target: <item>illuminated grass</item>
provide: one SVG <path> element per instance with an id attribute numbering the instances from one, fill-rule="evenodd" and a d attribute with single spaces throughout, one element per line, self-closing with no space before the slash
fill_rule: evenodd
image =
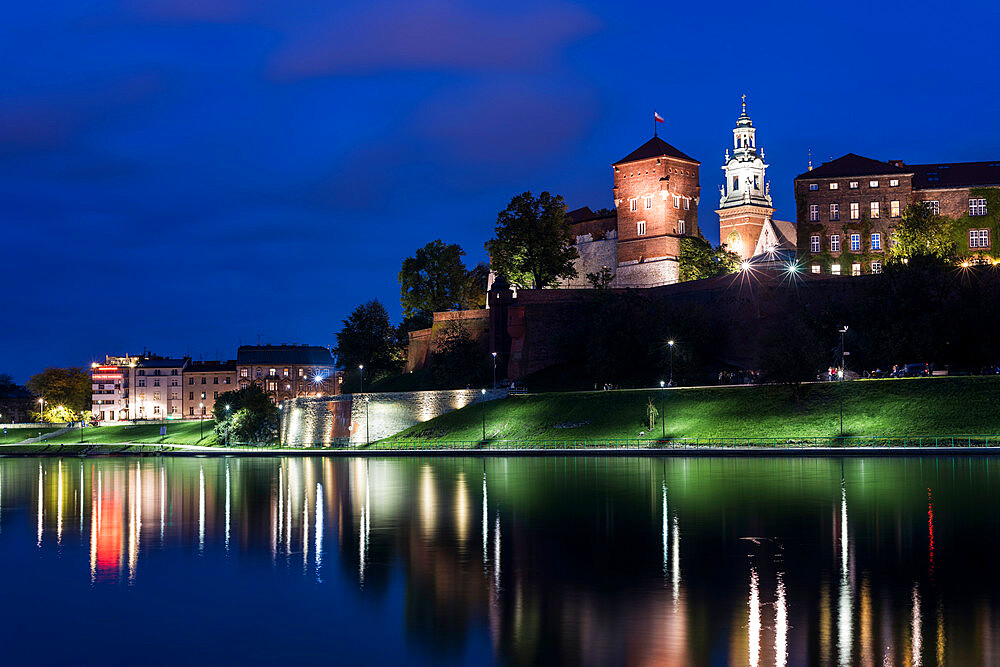
<path id="1" fill-rule="evenodd" d="M 790 388 L 781 386 L 696 388 L 665 390 L 555 393 L 510 397 L 501 401 L 472 405 L 410 428 L 387 441 L 409 440 L 444 441 L 481 441 L 482 420 L 485 409 L 487 440 L 607 440 L 643 437 L 660 438 L 661 422 L 649 430 L 646 414 L 650 397 L 659 412 L 662 403 L 666 418 L 665 429 L 667 438 L 808 437 L 839 435 L 839 388 L 836 382 L 803 385 L 798 402 L 793 399 Z M 857 436 L 1000 435 L 1000 378 L 943 377 L 896 380 L 845 381 L 844 386 L 844 434 Z"/>
<path id="2" fill-rule="evenodd" d="M 36 428 L 8 428 L 8 432 L 5 436 L 0 429 L 0 444 L 17 443 L 27 439 L 38 437 L 39 434 L 44 434 L 52 432 L 59 429 L 54 427 L 40 427 Z"/>
<path id="3" fill-rule="evenodd" d="M 212 420 L 204 420 L 204 438 L 199 437 L 199 422 L 196 420 L 168 422 L 164 424 L 145 424 L 130 426 L 102 426 L 83 429 L 84 443 L 155 443 L 215 445 L 215 439 Z M 50 444 L 80 444 L 81 433 L 78 429 L 43 441 Z M 166 436 L 160 436 L 160 426 L 166 426 Z"/>

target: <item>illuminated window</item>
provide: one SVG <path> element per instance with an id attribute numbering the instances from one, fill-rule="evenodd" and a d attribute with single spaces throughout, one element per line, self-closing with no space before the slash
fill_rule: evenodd
<path id="1" fill-rule="evenodd" d="M 160 393 L 158 392 L 154 392 L 153 395 L 153 400 L 156 401 L 160 400 Z"/>
<path id="2" fill-rule="evenodd" d="M 820 244 L 820 235 L 814 235 L 810 237 L 810 252 L 817 253 L 821 251 Z"/>
<path id="3" fill-rule="evenodd" d="M 882 271 L 882 262 L 872 262 L 871 269 L 873 274 L 880 274 Z"/>
<path id="4" fill-rule="evenodd" d="M 830 203 L 830 221 L 839 221 L 839 204 L 835 203 Z"/>
<path id="5" fill-rule="evenodd" d="M 814 183 L 809 185 L 809 190 L 812 191 L 817 191 L 819 188 L 818 184 L 817 184 Z"/>
<path id="6" fill-rule="evenodd" d="M 644 201 L 644 208 L 648 210 L 652 208 L 652 197 L 653 196 L 647 195 L 643 197 Z"/>
<path id="7" fill-rule="evenodd" d="M 832 190 L 838 190 L 839 188 L 839 183 L 833 182 L 829 184 L 829 189 Z"/>
<path id="8" fill-rule="evenodd" d="M 637 221 L 637 235 L 642 236 L 646 234 L 646 221 Z"/>
<path id="9" fill-rule="evenodd" d="M 832 275 L 841 275 L 841 265 L 839 264 L 832 264 L 831 267 L 831 271 Z"/>
<path id="10" fill-rule="evenodd" d="M 206 392 L 201 392 L 200 395 L 201 400 L 205 400 L 206 398 Z"/>
<path id="11" fill-rule="evenodd" d="M 240 377 L 245 378 L 249 377 L 249 369 L 245 368 L 241 368 L 240 371 Z"/>
<path id="12" fill-rule="evenodd" d="M 986 248 L 990 247 L 989 234 L 989 229 L 969 229 L 969 248 Z"/>
<path id="13" fill-rule="evenodd" d="M 890 179 L 889 183 L 890 187 L 898 187 L 899 185 L 899 180 L 897 179 Z"/>
<path id="14" fill-rule="evenodd" d="M 870 180 L 869 183 L 869 187 L 872 188 L 878 188 L 879 186 L 879 181 L 877 180 Z"/>
<path id="15" fill-rule="evenodd" d="M 835 234 L 830 236 L 830 252 L 840 252 L 840 234 Z"/>
<path id="16" fill-rule="evenodd" d="M 811 267 L 811 271 L 813 274 L 817 274 L 821 273 L 821 269 L 820 265 L 814 263 Z"/>
<path id="17" fill-rule="evenodd" d="M 273 381 L 267 381 L 267 391 L 276 391 L 277 389 L 277 382 Z"/>
<path id="18" fill-rule="evenodd" d="M 940 206 L 938 200 L 928 200 L 923 202 L 926 207 L 935 215 L 940 215 Z"/>
<path id="19" fill-rule="evenodd" d="M 819 220 L 819 209 L 818 205 L 809 205 L 809 219 L 811 222 L 815 222 Z"/>
<path id="20" fill-rule="evenodd" d="M 270 368 L 268 374 L 271 377 L 276 377 L 277 373 L 276 369 L 274 368 Z"/>
<path id="21" fill-rule="evenodd" d="M 870 202 L 870 216 L 872 219 L 876 219 L 880 217 L 880 211 L 879 202 L 875 201 Z"/>
<path id="22" fill-rule="evenodd" d="M 859 252 L 861 249 L 860 234 L 856 233 L 850 235 L 850 248 L 852 252 Z"/>
<path id="23" fill-rule="evenodd" d="M 303 377 L 304 375 L 304 369 L 300 368 L 298 370 L 298 375 L 299 377 Z"/>
<path id="24" fill-rule="evenodd" d="M 677 233 L 681 235 L 686 234 L 686 226 L 684 220 L 679 219 L 677 226 Z"/>
<path id="25" fill-rule="evenodd" d="M 871 250 L 881 250 L 881 233 L 871 233 Z"/>
<path id="26" fill-rule="evenodd" d="M 635 198 L 631 198 L 627 201 L 629 201 L 629 207 L 630 211 L 637 211 L 638 209 L 638 200 Z"/>
<path id="27" fill-rule="evenodd" d="M 857 181 L 850 181 L 849 184 L 849 188 L 852 189 L 858 189 L 859 187 L 859 182 Z"/>
<path id="28" fill-rule="evenodd" d="M 969 198 L 969 212 L 970 216 L 983 216 L 987 214 L 987 206 L 986 199 L 982 198 L 974 199 Z"/>
<path id="29" fill-rule="evenodd" d="M 895 218 L 900 217 L 900 201 L 890 201 L 890 217 Z"/>
<path id="30" fill-rule="evenodd" d="M 680 198 L 678 195 L 674 195 L 673 198 L 673 206 L 675 209 L 680 208 Z"/>
<path id="31" fill-rule="evenodd" d="M 861 263 L 853 263 L 851 269 L 851 275 L 856 276 L 861 275 Z"/>
<path id="32" fill-rule="evenodd" d="M 860 208 L 858 202 L 850 202 L 850 219 L 855 220 L 860 219 Z"/>

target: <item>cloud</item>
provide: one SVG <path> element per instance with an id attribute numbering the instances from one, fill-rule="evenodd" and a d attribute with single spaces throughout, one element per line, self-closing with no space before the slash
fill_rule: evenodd
<path id="1" fill-rule="evenodd" d="M 536 4 L 520 12 L 503 13 L 495 10 L 475 9 L 466 5 L 442 0 L 426 0 L 419 2 L 384 2 L 349 16 L 338 16 L 314 23 L 277 52 L 271 65 L 271 74 L 280 81 L 328 75 L 352 75 L 396 71 L 454 70 L 465 71 L 530 69 L 557 59 L 562 46 L 597 30 L 597 19 L 578 6 L 565 4 Z"/>

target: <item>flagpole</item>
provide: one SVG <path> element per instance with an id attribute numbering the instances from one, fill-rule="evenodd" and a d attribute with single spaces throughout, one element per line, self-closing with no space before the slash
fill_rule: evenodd
<path id="1" fill-rule="evenodd" d="M 656 110 L 654 110 L 654 137 L 657 137 L 657 130 L 656 123 L 657 125 L 656 116 Z"/>

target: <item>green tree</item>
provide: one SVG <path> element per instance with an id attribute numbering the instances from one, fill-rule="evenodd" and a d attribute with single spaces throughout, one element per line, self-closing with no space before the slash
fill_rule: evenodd
<path id="1" fill-rule="evenodd" d="M 226 444 L 236 443 L 269 444 L 276 442 L 280 421 L 280 412 L 267 393 L 257 385 L 251 385 L 247 388 L 223 393 L 216 399 L 213 411 L 217 441 Z"/>
<path id="2" fill-rule="evenodd" d="M 948 218 L 936 214 L 925 204 L 920 202 L 907 205 L 893 235 L 893 242 L 889 250 L 890 257 L 896 260 L 910 259 L 916 256 L 926 255 L 948 260 L 954 258 L 957 249 L 950 233 L 950 222 Z"/>
<path id="3" fill-rule="evenodd" d="M 578 274 L 572 263 L 578 256 L 571 227 L 565 216 L 565 205 L 562 198 L 543 191 L 536 199 L 529 191 L 514 197 L 506 209 L 499 214 L 495 231 L 496 236 L 485 244 L 495 271 L 505 276 L 511 284 L 538 289 L 555 285 L 560 278 L 575 278 Z"/>
<path id="4" fill-rule="evenodd" d="M 343 321 L 343 327 L 337 335 L 337 354 L 339 367 L 346 371 L 345 385 L 349 387 L 358 387 L 358 367 L 363 364 L 366 382 L 378 380 L 399 370 L 402 358 L 398 332 L 391 324 L 387 311 L 378 300 L 372 300 L 356 307 L 349 317 Z"/>
<path id="5" fill-rule="evenodd" d="M 736 272 L 740 265 L 740 259 L 738 255 L 730 250 L 723 244 L 715 248 L 707 241 L 701 238 L 684 236 L 680 241 L 679 266 L 679 277 L 681 281 L 696 280 L 724 275 Z"/>
<path id="6" fill-rule="evenodd" d="M 438 238 L 417 250 L 414 256 L 405 258 L 398 276 L 401 293 L 400 301 L 405 318 L 411 318 L 419 315 L 428 316 L 434 312 L 459 309 L 463 307 L 469 286 L 469 273 L 462 261 L 464 252 L 458 244 L 446 244 Z"/>
<path id="7" fill-rule="evenodd" d="M 468 309 L 485 309 L 486 301 L 487 286 L 490 270 L 487 264 L 480 262 L 473 269 L 468 272 L 463 299 L 463 308 Z"/>
<path id="8" fill-rule="evenodd" d="M 774 319 L 761 330 L 759 341 L 759 358 L 761 378 L 764 382 L 789 385 L 793 396 L 797 401 L 800 394 L 801 383 L 815 380 L 819 370 L 829 365 L 830 357 L 823 344 L 810 327 L 806 325 L 794 311 L 786 311 L 789 316 Z"/>
<path id="9" fill-rule="evenodd" d="M 585 277 L 594 289 L 607 289 L 614 279 L 616 274 L 606 266 L 603 266 L 599 272 L 587 273 Z"/>
<path id="10" fill-rule="evenodd" d="M 90 374 L 80 367 L 62 368 L 50 367 L 30 378 L 25 386 L 36 396 L 44 399 L 46 412 L 60 405 L 67 409 L 72 416 L 71 421 L 86 410 L 90 410 L 92 406 L 92 394 Z"/>
<path id="11" fill-rule="evenodd" d="M 447 389 L 469 386 L 480 386 L 486 383 L 491 367 L 486 350 L 473 338 L 467 328 L 460 322 L 453 322 L 443 331 L 430 361 L 431 372 L 436 386 Z"/>

